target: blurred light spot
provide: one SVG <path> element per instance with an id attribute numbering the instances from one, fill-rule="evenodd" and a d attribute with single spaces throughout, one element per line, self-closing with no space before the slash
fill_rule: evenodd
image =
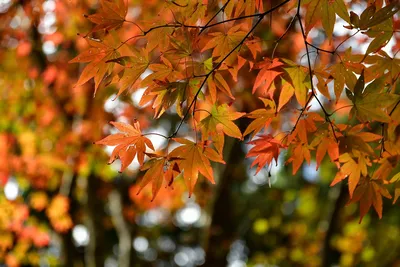
<path id="1" fill-rule="evenodd" d="M 18 195 L 19 191 L 18 185 L 17 181 L 13 178 L 10 178 L 6 184 L 4 188 L 4 192 L 5 196 L 7 199 L 12 201 L 16 199 Z"/>
<path id="2" fill-rule="evenodd" d="M 133 242 L 133 247 L 137 252 L 142 253 L 146 251 L 149 247 L 149 243 L 147 239 L 144 237 L 138 236 L 140 237 L 136 237 Z"/>
<path id="3" fill-rule="evenodd" d="M 201 208 L 195 203 L 189 203 L 183 208 L 179 211 L 177 212 L 176 217 L 178 224 L 183 226 L 187 226 L 191 225 L 195 223 L 200 219 L 201 213 Z"/>
<path id="4" fill-rule="evenodd" d="M 257 219 L 253 224 L 253 231 L 258 234 L 261 235 L 265 234 L 268 230 L 269 228 L 269 224 L 267 219 L 263 218 L 259 219 Z"/>
<path id="5" fill-rule="evenodd" d="M 45 27 L 47 28 L 52 26 L 56 21 L 56 17 L 54 13 L 52 12 L 47 12 L 43 18 L 43 22 L 44 26 Z"/>
<path id="6" fill-rule="evenodd" d="M 230 250 L 227 256 L 227 260 L 229 264 L 228 266 L 243 266 L 241 265 L 234 265 L 244 263 L 246 262 L 248 258 L 247 255 L 249 251 L 249 250 L 246 246 L 245 242 L 242 240 L 237 240 L 231 244 Z"/>
<path id="7" fill-rule="evenodd" d="M 243 193 L 247 194 L 251 194 L 255 192 L 256 190 L 257 192 L 258 187 L 253 181 L 249 180 L 247 180 L 242 186 L 241 188 Z"/>
<path id="8" fill-rule="evenodd" d="M 105 110 L 108 112 L 112 112 L 119 106 L 120 102 L 116 96 L 116 94 L 113 94 L 107 99 L 104 105 Z"/>
<path id="9" fill-rule="evenodd" d="M 11 5 L 11 1 L 9 0 L 0 0 L 0 13 L 5 13 Z"/>
<path id="10" fill-rule="evenodd" d="M 79 246 L 85 246 L 89 244 L 89 239 L 90 239 L 88 231 L 85 225 L 77 225 L 73 228 L 72 233 L 72 235 L 76 245 Z"/>
<path id="11" fill-rule="evenodd" d="M 198 247 L 197 247 L 193 249 L 195 257 L 194 259 L 194 263 L 197 265 L 203 265 L 205 262 L 205 253 L 203 249 L 204 248 Z"/>
<path id="12" fill-rule="evenodd" d="M 127 14 L 130 19 L 134 19 L 138 17 L 141 13 L 141 9 L 142 10 L 140 6 L 136 6 L 136 7 L 129 8 L 128 10 L 128 14 Z"/>
<path id="13" fill-rule="evenodd" d="M 163 145 L 166 141 L 167 140 L 163 137 L 158 135 L 154 135 L 152 134 L 147 136 L 149 138 L 156 150 Z M 165 128 L 161 126 L 162 127 L 152 128 L 145 132 L 150 133 L 156 133 L 162 135 L 167 136 L 168 134 Z"/>
<path id="14" fill-rule="evenodd" d="M 161 251 L 168 252 L 173 252 L 176 248 L 175 242 L 169 237 L 165 236 L 162 236 L 157 239 L 157 244 Z"/>
<path id="15" fill-rule="evenodd" d="M 118 266 L 118 262 L 115 258 L 111 257 L 109 257 L 105 260 L 104 265 L 104 267 L 116 267 Z"/>
<path id="16" fill-rule="evenodd" d="M 229 263 L 228 267 L 246 267 L 246 263 L 244 261 L 240 260 L 236 260 L 234 261 L 230 263 Z"/>
<path id="17" fill-rule="evenodd" d="M 13 38 L 9 38 L 8 41 L 7 47 L 12 48 L 12 49 L 17 47 L 19 43 L 19 41 L 17 39 Z"/>
<path id="18" fill-rule="evenodd" d="M 311 163 L 310 161 L 310 165 L 304 164 L 303 167 L 303 176 L 305 180 L 311 183 L 316 183 L 319 179 L 319 171 L 316 171 L 316 162 L 312 161 Z"/>
<path id="19" fill-rule="evenodd" d="M 142 108 L 148 105 L 142 106 L 139 105 L 139 104 L 145 90 L 145 88 L 141 88 L 136 90 L 132 93 L 132 94 L 131 98 L 133 102 L 133 104 L 137 107 Z"/>
<path id="20" fill-rule="evenodd" d="M 21 18 L 20 16 L 16 16 L 11 20 L 10 25 L 10 27 L 14 29 L 18 28 L 21 24 Z"/>
<path id="21" fill-rule="evenodd" d="M 264 169 L 262 170 L 256 174 L 250 176 L 250 178 L 255 184 L 260 186 L 265 185 L 268 181 L 268 172 Z"/>
<path id="22" fill-rule="evenodd" d="M 47 0 L 49 1 L 45 1 L 43 4 L 43 10 L 46 12 L 51 12 L 55 10 L 56 6 L 56 5 L 55 1 L 51 0 Z"/>
<path id="23" fill-rule="evenodd" d="M 50 55 L 55 53 L 57 49 L 56 48 L 56 47 L 52 41 L 45 41 L 42 46 L 42 49 L 45 54 Z"/>
<path id="24" fill-rule="evenodd" d="M 183 252 L 177 252 L 179 253 L 175 254 L 174 258 L 174 262 L 179 266 L 184 266 L 188 265 L 189 261 L 189 258 L 187 254 Z"/>
<path id="25" fill-rule="evenodd" d="M 156 209 L 152 209 L 145 212 L 140 218 L 139 224 L 146 227 L 152 227 L 160 224 L 164 221 L 168 219 L 169 214 L 167 210 L 160 208 L 154 208 Z"/>
<path id="26" fill-rule="evenodd" d="M 143 257 L 144 255 L 145 260 L 149 261 L 151 262 L 156 260 L 157 258 L 157 251 L 155 249 L 151 248 L 150 248 L 145 251 Z"/>

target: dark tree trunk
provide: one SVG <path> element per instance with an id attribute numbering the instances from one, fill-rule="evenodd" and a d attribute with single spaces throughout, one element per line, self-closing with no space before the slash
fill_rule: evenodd
<path id="1" fill-rule="evenodd" d="M 343 225 L 343 221 L 344 207 L 346 203 L 348 197 L 347 188 L 347 183 L 342 182 L 339 195 L 336 200 L 334 210 L 333 210 L 329 225 L 324 242 L 323 252 L 322 250 L 323 256 L 322 254 L 323 259 L 322 266 L 330 267 L 331 266 L 339 263 L 340 256 L 340 252 L 331 246 L 331 241 L 334 234 L 338 233 Z"/>
<path id="2" fill-rule="evenodd" d="M 104 244 L 105 240 L 104 235 L 104 229 L 103 225 L 104 211 L 103 202 L 98 198 L 97 192 L 99 188 L 100 182 L 95 175 L 92 174 L 88 176 L 87 191 L 86 216 L 86 224 L 88 228 L 90 235 L 90 241 L 86 249 L 85 254 L 85 266 L 90 267 L 104 267 L 105 253 Z"/>
<path id="3" fill-rule="evenodd" d="M 244 151 L 242 150 L 241 143 L 237 141 L 237 139 L 226 143 L 230 143 L 233 145 L 230 151 L 229 155 L 225 156 L 227 164 L 218 181 L 218 189 L 215 193 L 217 196 L 214 202 L 214 206 L 212 210 L 212 216 L 208 239 L 206 247 L 206 263 L 202 266 L 227 266 L 227 256 L 229 252 L 230 246 L 234 240 L 238 225 L 234 222 L 237 218 L 235 211 L 235 205 L 232 194 L 232 184 L 243 178 L 244 177 L 237 177 L 238 171 L 237 173 L 238 168 L 243 168 Z"/>

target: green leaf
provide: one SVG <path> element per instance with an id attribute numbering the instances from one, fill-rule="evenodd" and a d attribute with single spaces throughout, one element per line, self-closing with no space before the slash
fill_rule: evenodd
<path id="1" fill-rule="evenodd" d="M 357 116 L 360 121 L 364 122 L 371 121 L 390 122 L 390 117 L 386 109 L 400 99 L 398 95 L 383 93 L 367 93 L 359 97 L 355 97 L 354 101 L 354 105 L 353 109 L 357 110 Z"/>
<path id="2" fill-rule="evenodd" d="M 227 104 L 223 104 L 219 106 L 213 105 L 212 109 L 208 116 L 201 121 L 201 127 L 204 133 L 207 135 L 210 133 L 215 133 L 218 127 L 222 127 L 222 131 L 227 135 L 232 137 L 241 139 L 242 135 L 240 130 L 233 121 L 243 116 L 246 113 L 234 112 L 230 110 Z"/>
<path id="3" fill-rule="evenodd" d="M 360 28 L 362 29 L 364 29 L 369 28 L 365 26 L 369 23 L 369 21 L 372 17 L 374 14 L 376 10 L 376 7 L 374 5 L 370 5 L 364 10 L 360 16 Z"/>
<path id="4" fill-rule="evenodd" d="M 300 105 L 304 107 L 306 105 L 306 101 L 307 95 L 309 88 L 311 88 L 310 79 L 308 75 L 306 73 L 301 66 L 296 66 L 294 67 L 289 68 L 285 68 L 283 69 L 287 72 L 291 79 L 291 82 L 295 91 L 295 94 L 296 98 Z"/>
<path id="5" fill-rule="evenodd" d="M 347 22 L 350 23 L 350 17 L 346 6 L 343 0 L 334 0 L 333 3 L 333 8 L 337 15 Z"/>
<path id="6" fill-rule="evenodd" d="M 364 73 L 364 69 L 363 69 L 360 76 L 359 77 L 354 87 L 354 94 L 355 98 L 360 97 L 362 95 L 365 85 Z"/>
<path id="7" fill-rule="evenodd" d="M 335 11 L 333 5 L 331 1 L 327 0 L 323 0 L 322 3 L 321 9 L 322 11 L 322 24 L 325 31 L 327 35 L 329 40 L 331 40 L 333 32 L 336 19 Z"/>
<path id="8" fill-rule="evenodd" d="M 377 11 L 374 15 L 369 21 L 366 25 L 367 28 L 369 28 L 379 24 L 390 18 L 392 18 L 400 9 L 400 5 L 395 1 L 392 2 L 392 3 L 388 5 Z"/>

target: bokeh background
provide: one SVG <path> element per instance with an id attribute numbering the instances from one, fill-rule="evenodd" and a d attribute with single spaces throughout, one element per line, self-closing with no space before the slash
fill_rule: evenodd
<path id="1" fill-rule="evenodd" d="M 191 199 L 182 180 L 175 181 L 173 190 L 163 188 L 152 203 L 150 188 L 137 195 L 138 187 L 134 184 L 141 175 L 135 162 L 125 172 L 119 173 L 119 161 L 107 166 L 110 150 L 92 143 L 111 131 L 108 122 L 117 120 L 129 123 L 139 119 L 143 129 L 167 135 L 171 133 L 179 122 L 179 116 L 168 112 L 158 120 L 153 120 L 151 107 L 140 108 L 138 104 L 143 88 L 114 99 L 118 90 L 115 86 L 102 86 L 94 96 L 94 83 L 90 82 L 82 86 L 73 87 L 85 64 L 68 64 L 70 60 L 89 46 L 82 36 L 91 30 L 92 25 L 83 15 L 93 13 L 99 6 L 97 0 L 0 0 L 0 266 L 228 266 L 233 267 L 254 266 L 400 266 L 400 216 L 398 204 L 393 206 L 388 199 L 384 203 L 384 215 L 381 220 L 371 211 L 359 225 L 358 205 L 347 205 L 348 196 L 345 184 L 328 187 L 335 173 L 334 166 L 325 161 L 316 172 L 315 163 L 304 167 L 295 175 L 283 164 L 286 155 L 282 155 L 277 166 L 261 171 L 256 175 L 245 155 L 249 148 L 246 143 L 228 139 L 225 148 L 226 165 L 216 166 L 217 185 L 200 180 Z M 288 16 L 275 16 L 272 24 L 266 21 L 256 34 L 266 41 L 264 55 L 271 54 L 276 39 L 284 32 L 292 17 Z M 275 53 L 300 62 L 305 52 L 301 36 L 295 26 L 280 43 Z M 160 0 L 132 1 L 128 13 L 130 20 L 149 20 L 156 15 Z M 238 85 L 244 88 L 238 97 L 244 110 L 253 110 L 256 104 L 250 90 L 255 74 L 244 71 Z M 313 45 L 329 47 L 323 32 L 316 29 L 310 33 Z M 391 55 L 400 47 L 400 36 L 397 32 L 384 50 Z M 362 36 L 347 42 L 344 48 L 352 46 L 362 52 L 367 49 Z M 118 33 L 124 40 L 138 31 L 133 25 L 125 25 Z M 350 32 L 341 30 L 344 23 L 339 18 L 335 33 L 337 43 Z M 332 59 L 326 55 L 318 55 L 315 50 L 312 56 L 327 65 Z M 352 10 L 361 10 L 368 4 L 363 1 L 353 1 Z M 152 141 L 160 148 L 165 140 L 151 135 Z M 337 120 L 346 119 L 347 113 L 337 112 Z M 239 126 L 243 131 L 249 122 L 240 119 Z"/>

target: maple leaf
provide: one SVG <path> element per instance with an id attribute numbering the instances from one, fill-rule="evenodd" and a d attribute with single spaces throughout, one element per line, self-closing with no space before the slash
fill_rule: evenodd
<path id="1" fill-rule="evenodd" d="M 355 113 L 361 122 L 373 121 L 374 120 L 382 122 L 390 122 L 390 117 L 386 109 L 400 100 L 400 96 L 388 93 L 371 93 L 364 89 L 365 82 L 364 81 L 364 69 L 360 76 L 355 85 L 353 92 L 346 90 L 348 96 L 354 105 L 350 113 L 351 115 Z"/>
<path id="2" fill-rule="evenodd" d="M 382 196 L 386 197 L 386 198 L 390 199 L 392 198 L 387 189 L 382 185 L 382 181 L 373 179 L 365 178 L 361 184 L 355 189 L 353 197 L 349 202 L 350 203 L 360 202 L 360 217 L 359 224 L 365 215 L 369 210 L 372 205 L 381 220 L 382 217 L 382 208 L 383 210 Z"/>
<path id="3" fill-rule="evenodd" d="M 242 139 L 242 135 L 240 130 L 233 121 L 243 116 L 246 113 L 234 112 L 232 111 L 227 104 L 223 104 L 218 106 L 214 105 L 212 106 L 211 110 L 204 119 L 201 120 L 200 126 L 203 132 L 206 136 L 210 133 L 215 133 L 217 128 L 221 129 L 221 131 L 227 135 L 235 138 Z"/>
<path id="4" fill-rule="evenodd" d="M 212 57 L 222 57 L 226 55 L 241 42 L 247 33 L 247 32 L 239 30 L 243 25 L 239 24 L 232 27 L 225 33 L 221 32 L 217 32 L 209 33 L 209 35 L 213 36 L 209 42 L 205 45 L 201 51 L 203 52 L 209 49 L 213 48 Z"/>
<path id="5" fill-rule="evenodd" d="M 375 156 L 374 151 L 368 143 L 382 139 L 382 136 L 373 133 L 367 132 L 361 132 L 365 125 L 364 124 L 360 124 L 353 127 L 347 131 L 346 135 L 338 137 L 339 142 L 341 151 L 346 151 L 350 152 L 357 151 L 360 153 L 364 153 L 371 156 Z"/>
<path id="6" fill-rule="evenodd" d="M 116 146 L 113 151 L 110 157 L 109 164 L 118 158 L 121 160 L 121 172 L 126 169 L 136 156 L 138 161 L 141 166 L 143 165 L 146 148 L 147 147 L 154 151 L 153 145 L 149 139 L 143 135 L 140 129 L 140 124 L 136 121 L 133 126 L 125 123 L 117 122 L 109 122 L 122 133 L 113 134 L 108 136 L 101 140 L 94 143 L 99 144 L 112 146 Z"/>
<path id="7" fill-rule="evenodd" d="M 341 62 L 334 65 L 330 68 L 330 73 L 333 77 L 334 85 L 334 90 L 336 98 L 336 103 L 341 97 L 341 95 L 343 91 L 345 84 L 352 90 L 354 87 L 356 83 L 357 79 L 354 73 L 350 70 L 348 68 L 344 63 Z"/>
<path id="8" fill-rule="evenodd" d="M 310 132 L 314 132 L 318 129 L 316 125 L 316 122 L 321 122 L 325 121 L 318 113 L 312 112 L 304 112 L 303 115 L 303 119 L 299 120 L 295 128 L 289 136 L 288 139 L 289 142 L 292 142 L 293 139 L 296 139 L 302 143 L 307 144 L 308 144 L 308 138 L 307 133 Z"/>
<path id="9" fill-rule="evenodd" d="M 343 19 L 348 22 L 350 22 L 350 19 L 347 10 L 346 6 L 343 0 L 312 0 L 308 3 L 305 18 L 305 26 L 306 34 L 320 21 L 322 20 L 322 25 L 329 39 L 331 40 L 334 27 L 336 20 L 336 13 Z"/>
<path id="10" fill-rule="evenodd" d="M 276 107 L 274 101 L 269 99 L 259 98 L 263 101 L 266 108 L 262 109 L 257 109 L 246 115 L 246 117 L 253 119 L 254 119 L 248 126 L 245 131 L 243 135 L 244 136 L 249 135 L 247 134 L 253 133 L 252 138 L 254 137 L 256 133 L 260 132 L 263 129 L 268 127 L 272 121 L 272 120 L 276 115 Z"/>
<path id="11" fill-rule="evenodd" d="M 136 82 L 145 71 L 149 65 L 148 53 L 146 49 L 137 50 L 135 49 L 130 49 L 131 55 L 117 58 L 107 62 L 115 62 L 119 64 L 124 66 L 121 77 L 117 82 L 120 84 L 119 90 L 117 96 L 121 95 L 121 94 Z"/>
<path id="12" fill-rule="evenodd" d="M 339 156 L 339 162 L 343 164 L 331 184 L 332 186 L 339 182 L 348 177 L 348 183 L 350 199 L 353 197 L 353 193 L 359 182 L 361 176 L 364 177 L 368 176 L 367 170 L 367 166 L 371 166 L 371 163 L 361 154 L 360 154 L 353 158 L 349 153 L 345 153 Z"/>
<path id="13" fill-rule="evenodd" d="M 328 152 L 328 154 L 332 162 L 335 162 L 338 169 L 340 165 L 338 161 L 339 157 L 339 145 L 334 137 L 329 134 L 328 135 L 326 132 L 324 133 L 313 140 L 310 145 L 312 147 L 318 146 L 316 153 L 316 169 L 317 171 L 323 159 Z"/>
<path id="14" fill-rule="evenodd" d="M 180 171 L 178 166 L 176 162 L 172 161 L 167 157 L 157 157 L 151 159 L 144 164 L 141 168 L 142 172 L 143 171 L 147 170 L 145 174 L 140 181 L 139 185 L 140 189 L 137 193 L 138 195 L 144 187 L 149 183 L 153 184 L 152 185 L 152 201 L 154 200 L 158 193 L 164 181 L 166 181 L 168 186 L 171 186 L 173 181 L 177 175 L 179 175 Z"/>
<path id="15" fill-rule="evenodd" d="M 306 105 L 307 97 L 308 92 L 311 87 L 310 78 L 305 68 L 294 63 L 288 60 L 284 61 L 289 64 L 289 67 L 285 67 L 284 69 L 287 73 L 290 78 L 290 82 L 293 86 L 296 98 L 299 104 L 304 107 Z"/>
<path id="16" fill-rule="evenodd" d="M 108 62 L 118 57 L 119 57 L 119 53 L 114 49 L 112 44 L 114 43 L 113 37 L 110 37 L 103 41 L 93 39 L 89 38 L 85 38 L 91 48 L 83 52 L 73 59 L 69 61 L 69 63 L 90 62 L 83 70 L 80 76 L 78 81 L 76 82 L 75 87 L 79 86 L 84 84 L 91 79 L 94 78 L 95 84 L 95 89 L 94 94 L 95 94 L 101 82 L 106 74 L 111 72 L 113 68 L 113 64 Z"/>
<path id="17" fill-rule="evenodd" d="M 217 89 L 223 92 L 227 95 L 232 99 L 234 100 L 235 99 L 233 95 L 232 94 L 230 87 L 225 80 L 221 74 L 217 72 L 214 72 L 207 80 L 208 89 L 210 94 L 211 100 L 214 104 L 217 100 Z"/>
<path id="18" fill-rule="evenodd" d="M 97 13 L 87 16 L 86 16 L 89 20 L 97 25 L 92 29 L 90 33 L 99 31 L 105 29 L 103 30 L 109 31 L 113 29 L 121 27 L 125 20 L 126 14 L 127 16 L 128 6 L 126 5 L 124 0 L 116 0 L 112 1 L 108 0 L 100 0 L 101 8 Z"/>
<path id="19" fill-rule="evenodd" d="M 271 60 L 267 58 L 263 62 L 257 65 L 257 68 L 261 68 L 261 69 L 256 78 L 253 86 L 253 90 L 252 93 L 254 94 L 259 87 L 262 87 L 261 91 L 264 96 L 267 96 L 268 94 L 269 89 L 272 83 L 276 77 L 283 73 L 282 71 L 274 70 L 274 69 L 283 65 L 285 65 L 281 62 L 280 62 L 278 58 L 275 58 Z"/>
<path id="20" fill-rule="evenodd" d="M 393 204 L 395 204 L 397 200 L 400 196 L 400 172 L 395 175 L 394 175 L 390 181 L 391 184 L 395 183 L 395 188 L 394 195 Z"/>
<path id="21" fill-rule="evenodd" d="M 292 174 L 295 175 L 303 163 L 305 159 L 308 164 L 310 164 L 311 159 L 311 155 L 310 150 L 313 149 L 311 146 L 306 143 L 300 143 L 296 144 L 294 149 L 292 149 L 292 153 L 291 157 L 287 160 L 287 164 L 292 162 L 293 167 Z"/>
<path id="22" fill-rule="evenodd" d="M 266 165 L 270 165 L 274 158 L 277 164 L 280 152 L 280 149 L 287 147 L 281 143 L 281 141 L 275 138 L 271 135 L 259 135 L 257 139 L 250 142 L 247 144 L 255 145 L 249 151 L 246 155 L 246 158 L 255 157 L 257 158 L 252 162 L 251 167 L 258 165 L 255 175 Z"/>
<path id="23" fill-rule="evenodd" d="M 279 97 L 279 104 L 277 110 L 278 113 L 286 103 L 287 104 L 294 94 L 295 90 L 292 85 L 288 82 L 286 80 L 282 79 L 282 86 L 281 91 Z"/>
<path id="24" fill-rule="evenodd" d="M 204 146 L 204 143 L 196 143 L 186 139 L 180 138 L 174 138 L 173 140 L 183 145 L 174 149 L 169 155 L 169 157 L 179 159 L 177 162 L 179 168 L 183 173 L 183 177 L 189 191 L 189 197 L 193 193 L 194 187 L 198 179 L 199 173 L 208 179 L 211 183 L 215 184 L 213 170 L 211 166 L 210 160 L 221 163 L 225 164 L 221 156 L 214 150 L 208 147 Z"/>
<path id="25" fill-rule="evenodd" d="M 181 106 L 185 99 L 186 90 L 189 86 L 187 81 L 175 82 L 168 83 L 168 82 L 157 81 L 155 82 L 145 90 L 139 103 L 140 105 L 144 105 L 150 101 L 153 101 L 152 109 L 153 107 L 155 112 L 154 117 L 159 118 L 163 113 L 173 105 L 177 102 L 177 112 L 179 116 L 183 117 Z"/>

